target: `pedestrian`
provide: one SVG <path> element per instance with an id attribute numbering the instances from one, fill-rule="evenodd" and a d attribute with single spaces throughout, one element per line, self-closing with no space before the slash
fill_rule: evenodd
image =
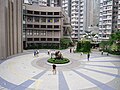
<path id="1" fill-rule="evenodd" d="M 50 55 L 50 50 L 48 50 L 48 55 Z"/>
<path id="2" fill-rule="evenodd" d="M 53 71 L 52 69 L 53 75 L 56 74 L 56 65 L 54 64 L 52 65 Z"/>
<path id="3" fill-rule="evenodd" d="M 51 60 L 53 57 L 54 54 L 55 56 L 55 52 L 53 51 L 51 51 Z"/>
<path id="4" fill-rule="evenodd" d="M 89 61 L 90 55 L 90 53 L 88 53 L 87 56 L 88 61 Z"/>
<path id="5" fill-rule="evenodd" d="M 103 49 L 101 52 L 101 55 L 103 55 Z"/>
<path id="6" fill-rule="evenodd" d="M 37 50 L 37 56 L 39 56 L 39 50 Z"/>
<path id="7" fill-rule="evenodd" d="M 70 52 L 71 54 L 72 50 L 70 47 Z"/>
<path id="8" fill-rule="evenodd" d="M 109 56 L 109 53 L 107 51 L 107 56 Z"/>
<path id="9" fill-rule="evenodd" d="M 84 53 L 80 52 L 81 55 Z"/>
<path id="10" fill-rule="evenodd" d="M 34 51 L 34 56 L 36 56 L 36 51 Z"/>

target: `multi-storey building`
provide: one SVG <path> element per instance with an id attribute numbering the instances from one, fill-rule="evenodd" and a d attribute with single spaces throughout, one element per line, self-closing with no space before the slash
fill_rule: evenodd
<path id="1" fill-rule="evenodd" d="M 118 19 L 118 0 L 100 0 L 100 12 L 99 27 L 99 35 L 100 39 L 104 40 L 108 40 L 111 34 L 112 33 L 116 31 L 117 31 L 118 27 L 117 29 L 118 23 L 117 25 Z"/>
<path id="2" fill-rule="evenodd" d="M 62 0 L 62 7 L 65 13 L 70 17 L 71 17 L 71 0 Z"/>
<path id="3" fill-rule="evenodd" d="M 79 29 L 78 31 L 79 21 L 79 0 L 72 0 L 71 3 L 71 20 L 72 30 L 73 30 L 71 35 L 72 35 L 73 40 L 74 39 L 78 39 L 78 35 L 79 31 L 78 33 Z"/>
<path id="4" fill-rule="evenodd" d="M 62 3 L 62 0 L 47 0 L 47 6 L 56 7 L 61 7 Z"/>
<path id="5" fill-rule="evenodd" d="M 71 23 L 73 31 L 72 34 L 72 38 L 75 39 L 80 40 L 78 39 L 82 38 L 86 31 L 88 31 L 89 28 L 87 28 L 94 25 L 94 21 L 96 20 L 93 20 L 97 18 L 94 18 L 94 17 L 96 13 L 95 11 L 94 13 L 94 9 L 96 8 L 94 8 L 96 1 L 94 0 L 72 0 L 71 3 Z"/>
<path id="6" fill-rule="evenodd" d="M 26 4 L 29 4 L 34 5 L 32 4 L 43 6 L 47 6 L 47 0 L 24 0 L 25 5 Z"/>
<path id="7" fill-rule="evenodd" d="M 47 48 L 51 48 L 49 47 L 54 46 L 59 47 L 60 43 L 60 40 L 61 38 L 66 36 L 66 38 L 70 34 L 68 30 L 71 28 L 70 25 L 69 19 L 64 12 L 63 12 L 61 7 L 41 7 L 38 5 L 32 5 L 24 4 L 23 10 L 24 14 L 23 12 L 24 18 L 23 22 L 24 26 L 23 24 L 24 36 L 25 36 L 24 41 L 25 47 L 31 48 L 29 47 L 33 46 L 37 46 L 38 47 L 39 45 L 39 48 L 42 47 L 46 46 Z"/>
<path id="8" fill-rule="evenodd" d="M 97 26 L 98 27 L 98 31 L 99 29 L 98 25 L 99 27 L 99 22 L 100 10 L 100 0 L 94 0 L 93 5 L 93 26 Z"/>
<path id="9" fill-rule="evenodd" d="M 8 57 L 9 56 L 19 53 L 21 53 L 23 49 L 22 48 L 22 36 L 21 38 L 22 34 L 22 12 L 21 14 L 22 10 L 22 0 L 0 0 L 0 13 L 1 11 L 0 16 L 0 59 L 4 59 Z"/>
<path id="10" fill-rule="evenodd" d="M 118 30 L 120 30 L 120 0 L 118 2 Z"/>

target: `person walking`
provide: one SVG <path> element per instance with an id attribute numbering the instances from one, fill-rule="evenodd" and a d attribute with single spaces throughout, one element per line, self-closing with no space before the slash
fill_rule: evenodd
<path id="1" fill-rule="evenodd" d="M 39 50 L 36 50 L 37 56 L 38 58 L 39 54 Z"/>
<path id="2" fill-rule="evenodd" d="M 88 61 L 89 61 L 90 55 L 90 53 L 88 53 L 87 56 Z"/>
<path id="3" fill-rule="evenodd" d="M 103 55 L 103 49 L 101 52 L 101 55 Z"/>
<path id="4" fill-rule="evenodd" d="M 52 69 L 53 75 L 56 74 L 56 65 L 54 64 L 52 65 L 53 71 Z"/>
<path id="5" fill-rule="evenodd" d="M 53 51 L 51 51 L 51 60 L 53 57 L 54 54 L 55 56 L 55 52 Z"/>
<path id="6" fill-rule="evenodd" d="M 34 58 L 36 55 L 36 51 L 34 51 Z"/>
<path id="7" fill-rule="evenodd" d="M 48 55 L 50 55 L 50 50 L 48 50 Z"/>
<path id="8" fill-rule="evenodd" d="M 109 53 L 107 51 L 107 56 L 109 56 Z"/>
<path id="9" fill-rule="evenodd" d="M 70 47 L 70 52 L 71 54 L 72 50 Z"/>

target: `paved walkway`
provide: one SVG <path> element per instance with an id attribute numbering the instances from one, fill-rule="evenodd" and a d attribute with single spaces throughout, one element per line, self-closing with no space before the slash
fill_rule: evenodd
<path id="1" fill-rule="evenodd" d="M 90 57 L 90 61 L 87 61 L 86 56 L 85 54 L 81 55 L 78 53 L 69 53 L 69 52 L 68 48 L 67 50 L 61 50 L 61 53 L 62 51 L 64 57 L 68 58 L 72 61 L 71 62 L 65 65 L 57 65 L 57 74 L 55 75 L 53 75 L 51 65 L 47 63 L 47 59 L 51 57 L 48 55 L 47 54 L 47 50 L 40 50 L 40 53 L 38 57 L 33 57 L 33 51 L 26 51 L 22 54 L 8 59 L 9 60 L 1 61 L 0 64 L 0 90 L 120 90 L 120 58 L 117 56 L 111 56 L 113 55 L 107 56 L 106 54 L 102 55 L 101 56 L 100 52 L 92 52 Z"/>

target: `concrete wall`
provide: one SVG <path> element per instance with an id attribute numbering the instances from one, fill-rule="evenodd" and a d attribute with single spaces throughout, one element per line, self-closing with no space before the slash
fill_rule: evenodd
<path id="1" fill-rule="evenodd" d="M 22 0 L 0 0 L 0 13 L 1 11 L 0 16 L 0 59 L 4 59 L 8 57 L 9 56 L 22 52 Z"/>

